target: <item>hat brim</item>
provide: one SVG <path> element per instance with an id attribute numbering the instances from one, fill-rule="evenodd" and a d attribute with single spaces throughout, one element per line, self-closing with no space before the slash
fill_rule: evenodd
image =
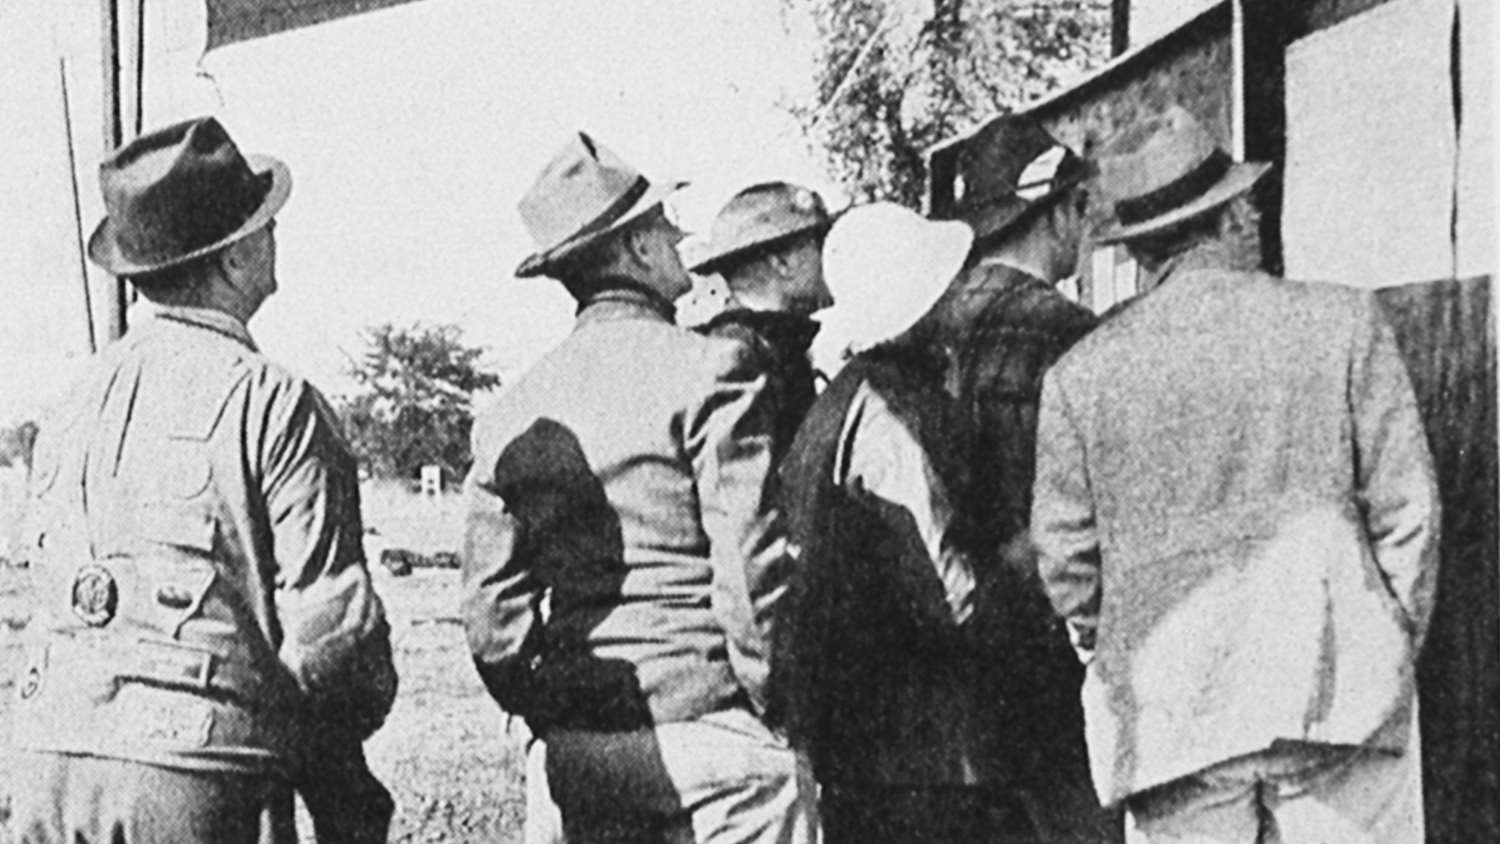
<path id="1" fill-rule="evenodd" d="M 969 224 L 975 231 L 975 242 L 982 242 L 1009 231 L 1033 209 L 1068 191 L 1087 179 L 1086 173 L 1078 172 L 1055 180 L 1048 190 L 1035 198 L 1027 199 L 1013 193 L 1004 195 L 968 212 L 959 214 L 956 218 Z"/>
<path id="2" fill-rule="evenodd" d="M 881 283 L 882 269 L 888 276 L 889 268 L 873 267 L 864 268 L 852 267 L 847 272 L 858 275 L 864 285 L 875 284 L 880 288 L 855 297 L 856 301 L 843 301 L 839 292 L 835 292 L 835 303 L 822 317 L 827 334 L 860 350 L 894 339 L 909 329 L 939 301 L 963 266 L 974 243 L 974 232 L 966 222 L 955 220 L 931 223 L 932 232 L 922 245 L 921 274 L 902 278 L 900 285 Z M 838 267 L 828 266 L 829 272 L 840 273 Z M 840 285 L 847 292 L 848 285 Z"/>
<path id="3" fill-rule="evenodd" d="M 815 222 L 755 241 L 735 245 L 701 260 L 689 268 L 691 272 L 702 275 L 721 272 L 724 268 L 757 252 L 769 249 L 809 233 L 825 232 L 832 226 L 832 219 Z"/>
<path id="4" fill-rule="evenodd" d="M 585 235 L 572 237 L 551 248 L 530 255 L 519 264 L 513 275 L 520 278 L 546 275 L 556 262 L 576 253 L 641 216 L 663 202 L 669 196 L 689 184 L 686 180 L 651 185 L 636 203 L 626 212 L 606 227 Z"/>
<path id="5" fill-rule="evenodd" d="M 292 187 L 292 178 L 290 170 L 285 163 L 271 156 L 259 155 L 246 155 L 246 161 L 252 172 L 261 177 L 270 174 L 271 182 L 258 208 L 232 233 L 210 244 L 164 260 L 148 263 L 133 261 L 120 251 L 114 221 L 106 216 L 92 233 L 88 245 L 88 255 L 93 262 L 109 273 L 119 276 L 146 275 L 176 266 L 218 251 L 264 227 L 286 203 Z"/>
<path id="6" fill-rule="evenodd" d="M 1192 201 L 1159 216 L 1129 225 L 1113 225 L 1094 236 L 1093 241 L 1100 244 L 1115 243 L 1165 231 L 1210 211 L 1246 192 L 1262 179 L 1271 170 L 1271 164 L 1259 162 L 1235 163 L 1219 181 Z"/>

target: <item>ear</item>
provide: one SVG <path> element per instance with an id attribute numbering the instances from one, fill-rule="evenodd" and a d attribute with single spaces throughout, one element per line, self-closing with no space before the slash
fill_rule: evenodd
<path id="1" fill-rule="evenodd" d="M 766 255 L 767 262 L 777 276 L 781 278 L 787 278 L 794 274 L 795 268 L 792 251 L 784 249 L 779 249 Z"/>
<path id="2" fill-rule="evenodd" d="M 622 244 L 631 261 L 642 267 L 650 267 L 652 258 L 652 232 L 646 227 L 634 226 L 626 233 Z"/>
<path id="3" fill-rule="evenodd" d="M 254 234 L 238 240 L 226 247 L 218 253 L 218 260 L 222 269 L 229 273 L 242 272 L 254 258 Z"/>

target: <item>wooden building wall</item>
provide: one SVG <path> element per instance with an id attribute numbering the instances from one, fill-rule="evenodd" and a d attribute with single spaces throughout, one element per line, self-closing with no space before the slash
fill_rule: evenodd
<path id="1" fill-rule="evenodd" d="M 1500 644 L 1500 571 L 1496 564 L 1500 508 L 1497 504 L 1496 357 L 1491 279 L 1483 278 L 1426 282 L 1382 289 L 1377 293 L 1395 330 L 1417 393 L 1437 469 L 1443 508 L 1441 558 L 1437 602 L 1428 638 L 1419 665 L 1425 796 L 1429 843 L 1450 844 L 1500 841 Z"/>

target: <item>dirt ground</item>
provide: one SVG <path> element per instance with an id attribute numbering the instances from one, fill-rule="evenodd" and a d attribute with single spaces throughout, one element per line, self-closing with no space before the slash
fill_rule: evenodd
<path id="1" fill-rule="evenodd" d="M 364 492 L 365 522 L 374 532 L 365 538 L 377 588 L 387 605 L 400 684 L 395 706 L 386 723 L 366 745 L 371 767 L 393 793 L 397 806 L 390 837 L 391 842 L 519 842 L 524 813 L 524 755 L 527 733 L 518 720 L 507 729 L 506 717 L 485 693 L 469 660 L 458 615 L 458 573 L 453 570 L 418 570 L 406 577 L 394 577 L 374 563 L 384 547 L 403 547 L 427 553 L 457 549 L 461 530 L 461 508 L 457 495 L 425 500 L 394 487 L 367 486 Z M 0 723 L 9 739 L 9 709 L 16 667 L 14 629 L 27 616 L 21 571 L 0 565 Z M 7 766 L 0 762 L 0 794 L 8 795 Z M 298 822 L 304 841 L 313 841 L 305 816 Z"/>

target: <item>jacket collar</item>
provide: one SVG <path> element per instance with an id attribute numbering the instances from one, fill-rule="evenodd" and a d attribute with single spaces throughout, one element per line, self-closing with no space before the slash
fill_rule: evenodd
<path id="1" fill-rule="evenodd" d="M 577 325 L 597 322 L 637 319 L 670 323 L 675 321 L 676 307 L 664 297 L 639 282 L 624 278 L 613 278 L 608 280 L 606 288 L 580 301 L 577 314 Z"/>
<path id="2" fill-rule="evenodd" d="M 782 311 L 767 311 L 733 307 L 715 315 L 700 329 L 707 332 L 728 324 L 738 324 L 746 327 L 776 344 L 803 351 L 809 348 L 821 328 L 821 324 L 816 320 L 801 314 Z"/>
<path id="3" fill-rule="evenodd" d="M 174 323 L 220 334 L 238 342 L 252 351 L 258 352 L 258 348 L 244 323 L 224 312 L 214 309 L 198 307 L 157 305 L 153 304 L 144 310 L 145 325 L 165 323 Z"/>

